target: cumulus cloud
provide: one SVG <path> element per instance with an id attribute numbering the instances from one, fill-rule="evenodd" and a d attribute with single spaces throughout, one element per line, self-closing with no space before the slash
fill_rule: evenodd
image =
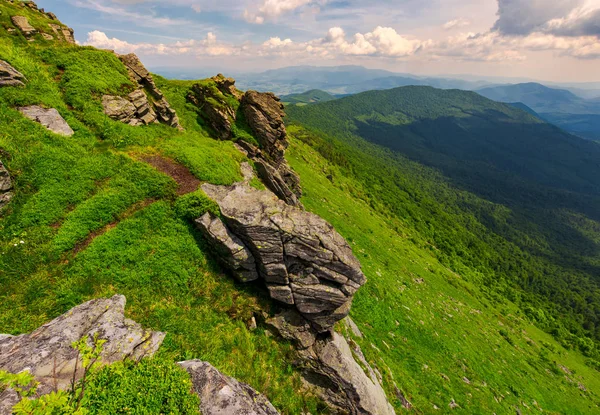
<path id="1" fill-rule="evenodd" d="M 244 12 L 244 17 L 249 23 L 262 24 L 268 19 L 273 19 L 285 14 L 302 8 L 309 5 L 313 5 L 324 2 L 324 0 L 319 1 L 311 0 L 263 0 L 263 3 L 254 11 L 247 9 Z"/>
<path id="2" fill-rule="evenodd" d="M 131 43 L 115 38 L 110 38 L 103 32 L 97 30 L 92 32 L 88 33 L 87 39 L 84 45 L 88 46 L 92 46 L 103 49 L 110 49 L 122 54 L 129 53 L 138 53 L 144 55 L 202 55 L 213 56 L 232 55 L 237 53 L 240 49 L 232 45 L 219 42 L 213 33 L 208 33 L 205 39 L 201 40 L 195 40 L 179 41 L 167 44 L 139 43 Z"/>
<path id="3" fill-rule="evenodd" d="M 523 36 L 535 33 L 545 33 L 560 36 L 600 36 L 600 0 L 498 0 L 498 19 L 492 29 L 506 35 L 514 35 Z"/>

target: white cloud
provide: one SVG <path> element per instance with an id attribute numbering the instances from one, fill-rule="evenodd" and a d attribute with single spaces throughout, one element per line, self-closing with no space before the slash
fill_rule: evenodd
<path id="1" fill-rule="evenodd" d="M 449 30 L 458 28 L 462 28 L 470 25 L 472 23 L 468 20 L 463 18 L 459 18 L 447 22 L 442 26 L 445 30 Z"/>
<path id="2" fill-rule="evenodd" d="M 262 24 L 267 20 L 272 20 L 284 14 L 292 12 L 305 7 L 305 6 L 318 4 L 322 4 L 327 0 L 322 0 L 318 1 L 314 0 L 263 0 L 263 3 L 259 6 L 257 10 L 246 9 L 244 12 L 244 17 L 247 22 L 257 24 Z M 311 11 L 317 10 L 314 7 Z"/>
<path id="3" fill-rule="evenodd" d="M 199 4 L 193 4 L 191 7 L 193 11 L 197 13 L 201 13 L 202 9 L 201 5 Z"/>

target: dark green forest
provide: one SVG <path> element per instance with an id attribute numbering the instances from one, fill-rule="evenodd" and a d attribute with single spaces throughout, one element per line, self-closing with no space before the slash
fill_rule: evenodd
<path id="1" fill-rule="evenodd" d="M 571 135 L 519 109 L 492 101 L 471 92 L 453 90 L 445 91 L 427 87 L 405 87 L 386 91 L 373 91 L 335 101 L 307 106 L 288 108 L 288 121 L 296 137 L 318 149 L 321 154 L 361 182 L 367 191 L 362 197 L 379 211 L 400 219 L 424 236 L 423 243 L 447 266 L 481 286 L 490 298 L 497 302 L 511 301 L 518 304 L 527 317 L 569 347 L 576 347 L 597 361 L 600 339 L 600 146 Z"/>

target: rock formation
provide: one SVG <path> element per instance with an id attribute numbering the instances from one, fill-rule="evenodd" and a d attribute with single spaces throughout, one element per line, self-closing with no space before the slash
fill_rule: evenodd
<path id="1" fill-rule="evenodd" d="M 24 86 L 25 77 L 19 72 L 6 62 L 0 59 L 0 87 L 20 86 Z"/>
<path id="2" fill-rule="evenodd" d="M 222 374 L 208 363 L 196 360 L 178 363 L 180 366 L 187 370 L 191 377 L 194 391 L 200 398 L 200 412 L 204 415 L 279 415 L 278 412 L 266 398 L 247 385 Z"/>
<path id="3" fill-rule="evenodd" d="M 238 148 L 256 163 L 258 174 L 268 188 L 289 205 L 298 205 L 302 193 L 298 177 L 289 166 L 284 157 L 284 152 L 288 145 L 287 135 L 283 119 L 284 114 L 282 105 L 277 97 L 270 93 L 261 93 L 254 91 L 249 91 L 244 94 L 235 87 L 235 81 L 220 74 L 207 81 L 193 85 L 188 95 L 188 101 L 194 104 L 198 109 L 200 115 L 220 139 L 224 140 L 237 139 Z M 242 137 L 234 137 L 235 128 L 244 128 L 235 124 L 239 122 L 246 123 L 261 147 L 260 149 L 246 140 Z"/>
<path id="4" fill-rule="evenodd" d="M 0 215 L 13 197 L 13 193 L 11 191 L 13 188 L 12 180 L 8 172 L 0 159 Z M 2 340 L 0 337 L 0 341 Z"/>
<path id="5" fill-rule="evenodd" d="M 48 393 L 56 389 L 67 389 L 70 385 L 78 356 L 78 352 L 72 348 L 72 343 L 86 337 L 91 339 L 96 333 L 100 339 L 106 340 L 101 357 L 102 363 L 109 364 L 129 358 L 138 360 L 144 357 L 153 355 L 162 343 L 165 335 L 159 332 L 148 331 L 133 321 L 125 318 L 124 311 L 126 301 L 125 297 L 117 295 L 109 299 L 100 299 L 91 301 L 76 307 L 67 313 L 29 334 L 18 336 L 0 336 L 0 369 L 12 373 L 28 370 L 40 384 L 40 394 Z M 6 389 L 0 396 L 0 414 L 10 414 L 10 407 L 6 402 L 11 402 L 14 406 L 15 392 Z M 83 375 L 80 369 L 76 375 L 76 380 Z"/>
<path id="6" fill-rule="evenodd" d="M 72 136 L 74 132 L 58 112 L 55 108 L 48 109 L 35 105 L 37 106 L 22 107 L 18 109 L 24 116 L 42 125 L 54 133 L 65 136 Z"/>
<path id="7" fill-rule="evenodd" d="M 285 304 L 292 305 L 309 321 L 317 332 L 325 332 L 348 314 L 354 293 L 367 281 L 360 269 L 360 265 L 345 240 L 325 221 L 316 215 L 286 204 L 268 190 L 257 190 L 244 183 L 239 183 L 229 187 L 206 184 L 202 186 L 207 195 L 218 203 L 225 223 L 219 224 L 220 219 L 214 217 L 209 213 L 199 219 L 196 223 L 215 245 L 223 263 L 241 280 L 253 280 L 257 273 L 266 283 L 272 298 Z"/>
<path id="8" fill-rule="evenodd" d="M 266 324 L 282 337 L 295 343 L 298 350 L 299 361 L 297 363 L 301 370 L 304 379 L 329 405 L 335 413 L 379 415 L 392 415 L 396 412 L 390 404 L 379 380 L 374 371 L 364 357 L 358 345 L 353 344 L 353 351 L 344 337 L 334 331 L 324 336 L 317 336 L 312 330 L 309 322 L 294 310 L 288 309 L 272 318 L 266 320 Z M 359 360 L 369 374 L 368 376 L 356 361 Z"/>
<path id="9" fill-rule="evenodd" d="M 117 55 L 127 68 L 131 80 L 137 84 L 140 88 L 132 93 L 126 98 L 110 96 L 103 96 L 103 102 L 106 114 L 113 118 L 134 125 L 149 124 L 157 121 L 182 130 L 177 114 L 170 106 L 166 99 L 155 83 L 151 75 L 135 54 L 129 54 L 127 55 Z M 149 100 L 144 91 L 148 92 L 152 100 Z M 131 105 L 127 105 L 124 101 L 128 101 Z"/>
<path id="10" fill-rule="evenodd" d="M 12 22 L 23 34 L 28 39 L 38 32 L 29 22 L 27 18 L 23 16 L 12 16 L 11 18 Z"/>

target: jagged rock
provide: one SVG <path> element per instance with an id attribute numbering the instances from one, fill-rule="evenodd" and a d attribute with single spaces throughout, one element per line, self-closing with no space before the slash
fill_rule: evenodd
<path id="1" fill-rule="evenodd" d="M 286 204 L 268 190 L 257 190 L 243 183 L 239 183 L 229 187 L 206 184 L 202 186 L 203 190 L 219 204 L 226 226 L 254 256 L 257 273 L 264 279 L 273 298 L 284 303 L 294 305 L 303 316 L 309 320 L 318 332 L 325 332 L 348 314 L 354 293 L 366 280 L 358 262 L 345 240 L 325 221 L 316 215 Z M 221 252 L 225 252 L 229 249 L 224 245 Z"/>
<path id="2" fill-rule="evenodd" d="M 131 80 L 147 91 L 152 97 L 152 105 L 148 100 L 139 107 L 135 106 L 141 115 L 137 118 L 144 124 L 148 124 L 157 120 L 160 122 L 181 130 L 183 130 L 179 122 L 179 119 L 175 111 L 170 106 L 166 99 L 160 90 L 156 85 L 150 73 L 144 66 L 136 55 L 132 53 L 127 55 L 117 55 L 126 67 L 130 76 Z M 129 97 L 131 101 L 140 103 L 141 95 L 136 91 L 133 98 Z M 148 104 L 148 112 L 144 112 L 146 103 Z"/>
<path id="3" fill-rule="evenodd" d="M 37 33 L 37 29 L 36 29 L 32 26 L 30 24 L 27 18 L 23 16 L 12 16 L 11 19 L 14 25 L 22 32 L 24 36 L 28 38 Z"/>
<path id="4" fill-rule="evenodd" d="M 241 108 L 251 129 L 261 146 L 271 159 L 278 161 L 282 159 L 288 144 L 285 126 L 283 120 L 284 114 L 284 107 L 277 96 L 271 93 L 262 93 L 254 91 L 247 91 L 244 95 L 241 101 Z"/>
<path id="5" fill-rule="evenodd" d="M 309 322 L 294 310 L 288 309 L 275 316 L 266 320 L 265 323 L 269 326 L 276 330 L 277 334 L 286 339 L 295 342 L 299 348 L 306 349 L 314 345 L 317 336 Z"/>
<path id="6" fill-rule="evenodd" d="M 14 194 L 11 191 L 13 187 L 12 181 L 9 173 L 1 161 L 0 162 L 0 213 L 2 212 L 11 200 Z M 2 338 L 0 335 L 0 342 Z"/>
<path id="7" fill-rule="evenodd" d="M 0 87 L 13 86 L 24 86 L 25 77 L 19 72 L 6 62 L 0 59 Z"/>
<path id="8" fill-rule="evenodd" d="M 37 106 L 22 107 L 18 109 L 23 115 L 32 120 L 39 123 L 54 133 L 65 136 L 72 136 L 74 132 L 55 108 L 48 109 L 35 105 Z"/>
<path id="9" fill-rule="evenodd" d="M 192 103 L 201 110 L 201 114 L 204 119 L 221 140 L 230 140 L 233 136 L 232 130 L 236 117 L 236 110 L 229 103 L 223 94 L 228 93 L 231 88 L 235 89 L 234 85 L 230 85 L 222 75 L 212 78 L 217 84 L 217 90 L 207 84 L 197 84 L 193 85 L 187 97 L 188 101 Z M 221 81 L 220 85 L 217 80 Z"/>
<path id="10" fill-rule="evenodd" d="M 215 217 L 211 213 L 207 213 L 201 218 L 196 220 L 197 227 L 201 230 L 206 238 L 211 242 L 213 247 L 217 250 L 218 257 L 240 282 L 249 282 L 259 279 L 254 257 L 250 251 L 223 223 L 220 219 Z"/>
<path id="11" fill-rule="evenodd" d="M 279 413 L 267 399 L 249 386 L 223 374 L 206 362 L 197 360 L 178 363 L 181 367 L 187 370 L 191 377 L 194 391 L 200 397 L 200 412 L 204 415 L 279 415 Z"/>
<path id="12" fill-rule="evenodd" d="M 122 97 L 113 96 L 107 95 L 102 96 L 102 102 L 104 109 L 105 114 L 114 119 L 120 121 L 127 123 L 132 119 L 135 114 L 136 110 L 135 106 L 129 101 Z"/>
<path id="13" fill-rule="evenodd" d="M 72 45 L 76 44 L 74 37 L 74 30 L 71 28 L 65 27 L 61 27 L 60 31 L 63 35 L 64 39 L 67 43 L 74 44 Z"/>
<path id="14" fill-rule="evenodd" d="M 99 339 L 106 340 L 100 360 L 104 364 L 109 364 L 126 359 L 140 359 L 154 354 L 161 344 L 165 336 L 163 333 L 146 330 L 133 321 L 125 318 L 124 313 L 126 300 L 124 296 L 117 295 L 109 299 L 96 299 L 79 306 L 29 334 L 0 338 L 0 369 L 12 373 L 19 373 L 27 369 L 41 385 L 44 394 L 56 389 L 67 389 L 70 385 L 78 355 L 71 344 L 83 338 L 92 339 L 96 333 Z M 0 402 L 8 401 L 13 392 L 8 390 L 0 394 Z M 0 414 L 10 414 L 10 408 L 0 407 Z M 75 378 L 78 379 L 83 375 L 80 363 Z"/>

